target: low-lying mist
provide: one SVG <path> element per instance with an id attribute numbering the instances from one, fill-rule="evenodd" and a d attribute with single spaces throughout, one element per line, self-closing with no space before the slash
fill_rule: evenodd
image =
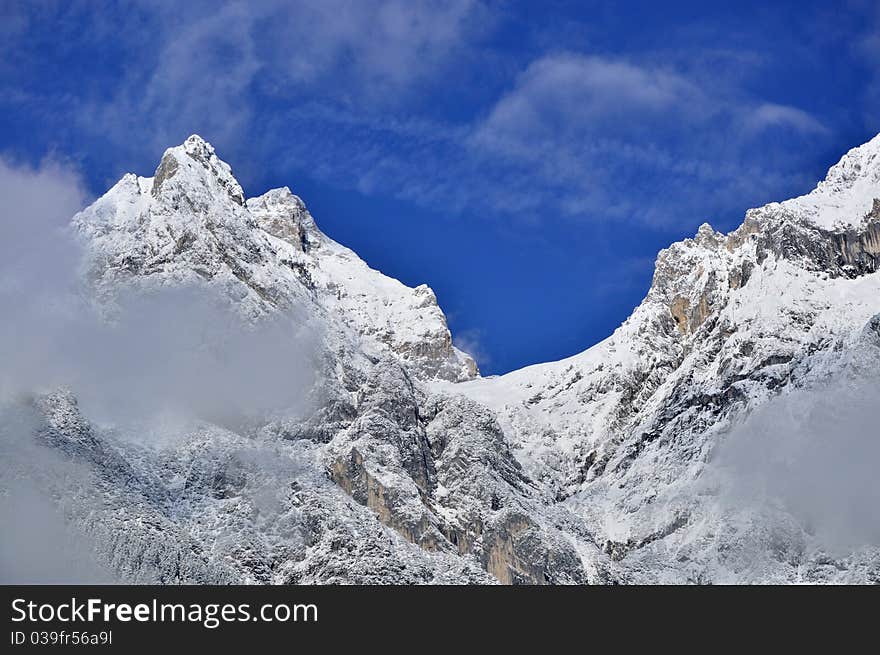
<path id="1" fill-rule="evenodd" d="M 93 420 L 112 423 L 142 422 L 160 414 L 227 422 L 237 418 L 264 416 L 276 411 L 297 412 L 305 408 L 304 398 L 315 377 L 313 359 L 317 343 L 315 334 L 289 315 L 267 318 L 255 325 L 245 324 L 229 305 L 206 288 L 193 287 L 133 293 L 123 297 L 109 320 L 87 301 L 72 296 L 60 298 L 56 305 L 31 306 L 3 320 L 0 329 L 0 357 L 4 363 L 0 383 L 7 396 L 12 393 L 49 391 L 63 386 L 75 394 L 84 413 Z"/>
<path id="2" fill-rule="evenodd" d="M 87 201 L 77 176 L 64 166 L 48 163 L 35 170 L 0 161 L 0 193 L 5 198 L 0 223 L 0 454 L 0 524 L 16 528 L 4 530 L 0 542 L 0 582 L 102 582 L 109 577 L 93 557 L 94 544 L 64 517 L 55 492 L 41 470 L 56 470 L 71 490 L 87 489 L 95 480 L 34 439 L 35 423 L 20 419 L 28 414 L 26 398 L 64 388 L 75 396 L 83 416 L 94 425 L 114 429 L 101 431 L 146 445 L 156 435 L 183 434 L 194 421 L 207 421 L 231 428 L 275 416 L 296 416 L 308 410 L 308 395 L 316 380 L 319 333 L 306 323 L 304 313 L 297 308 L 256 321 L 244 321 L 229 300 L 206 285 L 184 287 L 120 288 L 111 308 L 97 304 L 84 281 L 84 246 L 68 225 L 71 218 Z"/>
<path id="3" fill-rule="evenodd" d="M 94 541 L 78 526 L 71 523 L 66 516 L 74 495 L 92 489 L 94 482 L 86 467 L 43 445 L 33 437 L 41 421 L 33 407 L 24 403 L 1 401 L 0 406 L 0 523 L 3 527 L 0 543 L 0 584 L 77 584 L 114 582 L 115 577 L 100 561 Z"/>
<path id="4" fill-rule="evenodd" d="M 316 378 L 314 361 L 318 336 L 297 308 L 255 322 L 244 322 L 229 301 L 206 285 L 181 288 L 121 289 L 110 313 L 95 304 L 84 283 L 84 247 L 69 227 L 69 221 L 84 199 L 74 176 L 55 165 L 37 171 L 16 168 L 0 161 L 0 191 L 7 191 L 11 199 L 0 225 L 0 394 L 5 397 L 66 387 L 75 394 L 89 417 L 114 422 L 144 419 L 157 414 L 178 414 L 212 420 L 303 409 L 303 397 Z"/>
<path id="5" fill-rule="evenodd" d="M 875 381 L 855 381 L 842 377 L 822 389 L 796 390 L 777 397 L 758 409 L 727 435 L 715 461 L 725 475 L 726 500 L 742 507 L 771 503 L 782 508 L 798 520 L 822 548 L 839 555 L 864 546 L 880 546 L 880 477 L 877 473 L 877 464 L 880 460 L 880 385 Z"/>

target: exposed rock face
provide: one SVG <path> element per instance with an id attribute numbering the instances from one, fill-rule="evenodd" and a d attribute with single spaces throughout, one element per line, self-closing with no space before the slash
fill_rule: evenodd
<path id="1" fill-rule="evenodd" d="M 754 240 L 756 261 L 761 262 L 769 256 L 794 262 L 808 270 L 852 278 L 875 272 L 880 251 L 880 216 L 877 212 L 878 201 L 875 199 L 875 209 L 856 224 L 827 229 L 809 223 L 805 223 L 783 212 L 752 210 L 747 216 L 745 223 L 728 237 L 727 245 L 731 252 L 742 246 L 747 239 Z"/>
<path id="2" fill-rule="evenodd" d="M 403 537 L 427 550 L 475 556 L 489 572 L 505 583 L 585 582 L 583 567 L 573 547 L 552 524 L 553 518 L 545 515 L 536 485 L 525 477 L 493 415 L 483 407 L 461 397 L 436 396 L 426 399 L 402 370 L 387 364 L 363 389 L 358 420 L 330 444 L 330 477 L 358 501 L 376 512 L 379 520 L 397 530 Z M 548 565 L 553 558 L 570 562 L 568 567 Z"/>
<path id="3" fill-rule="evenodd" d="M 696 235 L 660 252 L 650 292 L 631 317 L 606 340 L 570 359 L 526 368 L 497 378 L 480 378 L 472 359 L 455 349 L 434 293 L 425 285 L 411 289 L 380 274 L 320 231 L 303 203 L 285 187 L 246 201 L 228 166 L 197 136 L 165 153 L 153 179 L 128 175 L 74 221 L 90 245 L 90 277 L 99 298 L 110 303 L 130 286 L 203 285 L 221 289 L 248 322 L 296 307 L 323 329 L 316 357 L 322 370 L 307 414 L 281 413 L 234 430 L 199 421 L 160 445 L 141 444 L 139 434 L 117 435 L 83 417 L 71 392 L 45 395 L 29 406 L 39 425 L 33 447 L 64 454 L 54 471 L 38 472 L 11 452 L 12 475 L 30 476 L 66 500 L 64 511 L 93 541 L 109 567 L 124 581 L 151 582 L 584 584 L 632 582 L 846 581 L 880 579 L 880 554 L 870 545 L 845 555 L 829 555 L 797 518 L 781 509 L 722 508 L 710 460 L 733 424 L 786 390 L 875 376 L 880 358 L 880 201 L 880 138 L 847 154 L 810 195 L 749 211 L 742 226 L 726 236 L 703 224 Z"/>
<path id="4" fill-rule="evenodd" d="M 272 235 L 289 243 L 301 252 L 305 253 L 313 247 L 319 247 L 322 236 L 301 199 L 293 195 L 287 187 L 266 192 L 262 197 L 247 200 L 248 209 L 256 216 L 260 228 Z"/>

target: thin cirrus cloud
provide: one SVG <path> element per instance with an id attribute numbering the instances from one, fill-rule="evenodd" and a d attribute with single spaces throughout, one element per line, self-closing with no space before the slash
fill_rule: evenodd
<path id="1" fill-rule="evenodd" d="M 482 121 L 474 125 L 465 145 L 467 150 L 504 173 L 497 196 L 504 197 L 504 188 L 531 188 L 529 195 L 536 206 L 551 207 L 568 215 L 593 218 L 630 219 L 657 224 L 670 223 L 693 211 L 718 212 L 743 197 L 762 197 L 792 184 L 793 178 L 773 168 L 766 169 L 748 157 L 748 147 L 765 131 L 785 127 L 802 139 L 828 133 L 820 121 L 801 109 L 762 101 L 723 81 L 708 82 L 708 75 L 613 58 L 564 53 L 545 56 L 531 63 L 518 77 L 512 89 L 498 100 Z M 704 200 L 710 190 L 714 203 Z"/>
<path id="2" fill-rule="evenodd" d="M 870 63 L 871 75 L 865 90 L 867 100 L 864 104 L 864 121 L 875 126 L 880 119 L 880 111 L 878 107 L 880 103 L 880 7 L 876 7 L 873 18 L 870 23 L 870 27 L 862 37 L 856 40 L 853 46 L 857 59 Z"/>
<path id="3" fill-rule="evenodd" d="M 827 128 L 817 119 L 804 110 L 751 97 L 736 88 L 717 82 L 713 85 L 663 67 L 649 66 L 611 58 L 565 53 L 544 57 L 530 64 L 519 77 L 514 88 L 500 99 L 474 134 L 475 142 L 484 147 L 512 150 L 534 150 L 534 139 L 551 139 L 562 143 L 577 139 L 596 140 L 598 136 L 630 139 L 634 136 L 656 142 L 660 140 L 655 131 L 662 130 L 665 134 L 692 130 L 695 121 L 704 124 L 724 117 L 730 122 L 725 138 L 741 138 L 743 134 L 771 127 L 786 126 L 805 133 L 826 132 Z"/>
<path id="4" fill-rule="evenodd" d="M 706 103 L 701 89 L 680 75 L 662 70 L 649 70 L 626 62 L 568 53 L 542 58 L 530 64 L 520 76 L 514 88 L 497 102 L 482 125 L 476 130 L 475 139 L 481 145 L 515 150 L 529 146 L 523 141 L 537 138 L 566 140 L 572 137 L 585 136 L 599 130 L 638 130 L 645 125 L 632 119 L 648 120 L 667 117 L 672 110 L 684 109 L 689 115 Z"/>
<path id="5" fill-rule="evenodd" d="M 814 180 L 805 175 L 797 140 L 828 140 L 831 131 L 813 113 L 748 92 L 742 75 L 716 74 L 716 59 L 661 52 L 588 54 L 583 44 L 550 54 L 531 48 L 515 55 L 494 50 L 486 38 L 504 19 L 497 5 L 471 0 L 386 0 L 375 3 L 329 0 L 292 3 L 270 0 L 258 3 L 228 2 L 214 4 L 133 2 L 125 5 L 124 21 L 89 15 L 86 27 L 68 38 L 124 44 L 119 76 L 57 99 L 79 130 L 108 142 L 125 163 L 152 164 L 158 151 L 196 131 L 211 139 L 228 158 L 254 168 L 284 170 L 371 195 L 394 196 L 424 207 L 539 220 L 558 214 L 582 220 L 625 220 L 663 226 L 708 218 L 733 206 L 775 199 L 790 191 L 805 191 Z M 756 153 L 757 141 L 781 131 L 787 140 L 784 154 Z M 743 72 L 742 51 L 730 50 L 726 68 Z M 432 99 L 456 108 L 453 112 L 433 111 Z M 475 79 L 487 84 L 475 94 Z M 27 30 L 15 29 L 20 44 Z M 36 97 L 33 106 L 52 106 Z"/>
<path id="6" fill-rule="evenodd" d="M 334 115 L 330 123 L 344 126 L 346 138 L 321 152 L 304 141 L 305 156 L 321 162 L 320 173 L 334 183 L 349 184 L 368 194 L 379 189 L 428 205 L 442 202 L 445 207 L 472 208 L 524 216 L 553 212 L 579 218 L 625 220 L 667 225 L 700 209 L 706 212 L 723 209 L 735 199 L 768 196 L 803 179 L 777 171 L 779 161 L 763 164 L 750 159 L 746 148 L 767 131 L 786 127 L 798 138 L 825 136 L 828 130 L 806 111 L 753 98 L 732 84 L 706 83 L 706 75 L 686 74 L 667 67 L 568 52 L 544 56 L 527 65 L 510 88 L 479 119 L 454 127 L 409 121 L 401 123 L 371 121 L 369 116 Z M 383 137 L 396 143 L 394 152 L 381 147 Z M 339 153 L 355 143 L 348 157 Z"/>
<path id="7" fill-rule="evenodd" d="M 207 7 L 197 2 L 182 8 L 178 3 L 135 3 L 142 16 L 114 38 L 136 44 L 137 60 L 128 68 L 111 97 L 86 100 L 78 114 L 84 125 L 126 141 L 134 128 L 152 133 L 152 146 L 167 145 L 182 132 L 200 131 L 227 143 L 240 142 L 258 121 L 259 105 L 267 100 L 275 103 L 298 102 L 307 97 L 348 105 L 390 106 L 465 48 L 467 37 L 481 26 L 482 6 L 473 0 L 456 0 L 452 2 L 385 0 L 375 3 L 327 0 L 292 3 L 270 0 L 259 3 L 227 2 Z M 152 43 L 140 42 L 144 24 L 150 27 Z"/>
<path id="8" fill-rule="evenodd" d="M 825 134 L 829 132 L 828 128 L 810 114 L 798 108 L 772 103 L 763 103 L 754 109 L 746 120 L 746 129 L 755 132 L 759 132 L 765 129 L 777 127 L 787 127 L 804 133 Z"/>
<path id="9" fill-rule="evenodd" d="M 367 194 L 390 194 L 429 207 L 439 205 L 450 211 L 480 211 L 524 218 L 561 214 L 580 219 L 625 220 L 666 226 L 701 211 L 709 215 L 744 197 L 770 197 L 781 188 L 810 182 L 785 173 L 778 161 L 764 163 L 751 159 L 746 148 L 764 133 L 784 127 L 798 139 L 826 135 L 821 123 L 804 111 L 751 97 L 732 84 L 706 83 L 707 75 L 679 72 L 675 68 L 568 52 L 541 57 L 528 64 L 492 105 L 469 122 L 456 124 L 415 118 L 399 119 L 319 104 L 290 112 L 286 119 L 298 138 L 286 153 L 282 165 L 293 166 L 299 161 L 309 161 L 313 175 L 334 185 L 349 186 Z"/>
<path id="10" fill-rule="evenodd" d="M 719 192 L 740 187 L 738 170 L 747 169 L 737 149 L 761 130 L 784 126 L 804 134 L 826 133 L 825 126 L 805 111 L 752 98 L 736 88 L 717 83 L 713 85 L 666 68 L 601 57 L 565 53 L 542 58 L 527 67 L 511 91 L 501 98 L 473 133 L 471 146 L 521 164 L 530 163 L 539 174 L 548 180 L 567 180 L 571 191 L 561 206 L 573 213 L 615 207 L 623 213 L 637 212 L 635 206 L 613 200 L 635 181 L 632 172 L 662 174 L 667 180 L 713 184 Z M 717 163 L 725 161 L 738 166 L 726 167 Z"/>
<path id="11" fill-rule="evenodd" d="M 357 93 L 380 94 L 391 88 L 397 90 L 415 81 L 455 54 L 475 28 L 475 15 L 481 14 L 481 5 L 473 0 L 455 0 L 451 2 L 391 0 L 374 3 L 353 2 L 344 0 L 299 3 L 293 8 L 286 2 L 269 14 L 274 22 L 262 25 L 271 43 L 266 59 L 280 65 L 288 82 L 313 81 L 331 71 L 343 74 L 343 82 L 355 85 Z"/>

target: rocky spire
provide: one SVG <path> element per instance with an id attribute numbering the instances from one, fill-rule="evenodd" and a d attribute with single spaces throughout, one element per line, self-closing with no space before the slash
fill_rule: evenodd
<path id="1" fill-rule="evenodd" d="M 197 135 L 191 135 L 183 144 L 166 150 L 154 175 L 151 192 L 154 197 L 159 197 L 168 181 L 175 180 L 178 189 L 183 185 L 193 184 L 204 187 L 219 186 L 238 205 L 244 205 L 244 192 L 232 173 L 231 166 L 218 158 L 212 145 Z"/>

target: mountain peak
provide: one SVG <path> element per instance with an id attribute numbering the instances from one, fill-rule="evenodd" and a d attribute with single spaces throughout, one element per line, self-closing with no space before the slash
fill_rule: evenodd
<path id="1" fill-rule="evenodd" d="M 292 193 L 288 186 L 284 186 L 277 188 L 271 189 L 260 196 L 248 200 L 248 205 L 253 201 L 259 201 L 265 204 L 274 205 L 288 205 L 295 206 L 301 209 L 305 210 L 305 204 L 300 197 Z"/>
<path id="2" fill-rule="evenodd" d="M 206 148 L 211 151 L 212 155 L 214 153 L 214 149 L 212 145 L 199 135 L 194 133 L 189 136 L 182 145 L 202 148 Z"/>
<path id="3" fill-rule="evenodd" d="M 724 239 L 724 235 L 718 232 L 708 223 L 704 222 L 700 226 L 694 238 L 694 240 L 697 244 L 709 246 L 716 245 Z"/>
<path id="4" fill-rule="evenodd" d="M 300 250 L 305 251 L 321 243 L 323 237 L 301 198 L 293 194 L 288 187 L 286 186 L 270 190 L 258 197 L 250 198 L 246 201 L 246 207 L 256 218 L 260 227 L 267 232 L 290 243 Z"/>
<path id="5" fill-rule="evenodd" d="M 232 173 L 231 167 L 217 156 L 214 147 L 197 134 L 193 134 L 180 145 L 166 150 L 154 175 L 151 193 L 157 198 L 162 192 L 166 182 L 176 177 L 174 186 L 191 187 L 217 184 L 222 188 L 237 205 L 244 205 L 244 192 Z"/>
<path id="6" fill-rule="evenodd" d="M 852 186 L 859 178 L 869 178 L 876 182 L 880 180 L 880 133 L 863 145 L 853 148 L 844 155 L 839 162 L 830 169 L 825 180 L 819 183 L 820 188 L 838 189 Z"/>
<path id="7" fill-rule="evenodd" d="M 880 133 L 868 142 L 849 151 L 829 170 L 824 180 L 820 181 L 815 189 L 807 194 L 784 202 L 767 205 L 769 211 L 781 209 L 799 216 L 824 229 L 838 229 L 861 225 L 873 208 L 875 199 L 880 198 Z"/>
<path id="8" fill-rule="evenodd" d="M 209 162 L 212 158 L 216 158 L 216 152 L 212 145 L 197 134 L 192 134 L 177 148 L 181 148 L 184 152 L 198 161 Z"/>

